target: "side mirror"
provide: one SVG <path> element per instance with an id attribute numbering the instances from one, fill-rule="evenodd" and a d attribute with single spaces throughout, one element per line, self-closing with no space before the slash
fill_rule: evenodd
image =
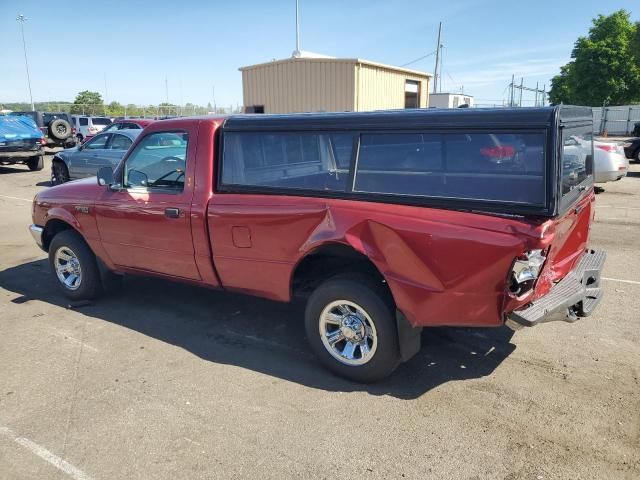
<path id="1" fill-rule="evenodd" d="M 101 167 L 97 173 L 97 183 L 101 186 L 108 186 L 113 184 L 114 180 L 113 171 L 111 167 Z"/>
<path id="2" fill-rule="evenodd" d="M 127 184 L 129 185 L 143 187 L 148 187 L 148 176 L 143 172 L 136 170 L 129 170 L 127 177 Z"/>

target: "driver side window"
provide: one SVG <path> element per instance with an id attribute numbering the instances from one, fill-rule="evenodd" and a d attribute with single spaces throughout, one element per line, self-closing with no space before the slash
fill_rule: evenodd
<path id="1" fill-rule="evenodd" d="M 183 191 L 186 172 L 186 159 L 188 144 L 188 134 L 184 132 L 157 132 L 145 136 L 128 158 L 124 171 L 124 188 L 143 189 L 160 189 L 178 192 Z"/>
<path id="2" fill-rule="evenodd" d="M 94 150 L 105 149 L 107 143 L 111 135 L 109 134 L 105 134 L 103 135 L 99 135 L 93 138 L 87 142 L 84 146 L 84 150 Z"/>

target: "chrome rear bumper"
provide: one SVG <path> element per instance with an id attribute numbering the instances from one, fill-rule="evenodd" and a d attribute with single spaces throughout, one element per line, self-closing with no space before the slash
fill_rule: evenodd
<path id="1" fill-rule="evenodd" d="M 580 318 L 589 316 L 600 302 L 603 292 L 600 286 L 600 276 L 607 254 L 603 251 L 587 250 L 574 269 L 552 288 L 549 293 L 531 303 L 523 309 L 511 312 L 507 318 L 507 325 L 511 327 L 520 326 L 532 326 L 542 322 L 559 321 L 574 322 Z"/>

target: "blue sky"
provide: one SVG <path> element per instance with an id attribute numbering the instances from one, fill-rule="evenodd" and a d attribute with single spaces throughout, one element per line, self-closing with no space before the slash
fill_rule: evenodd
<path id="1" fill-rule="evenodd" d="M 217 105 L 242 104 L 241 76 L 238 67 L 290 56 L 295 46 L 295 0 L 246 1 L 188 0 L 141 0 L 71 3 L 29 0 L 0 0 L 0 102 L 29 100 L 17 14 L 28 16 L 25 29 L 34 100 L 72 100 L 78 91 L 86 89 L 104 92 L 106 75 L 107 99 L 123 103 L 156 104 L 165 100 L 165 76 L 168 81 L 170 103 L 210 103 L 214 84 Z M 608 14 L 622 7 L 632 12 L 633 20 L 640 20 L 639 0 L 590 0 L 519 2 L 508 0 L 393 1 L 389 0 L 300 0 L 302 49 L 338 57 L 361 58 L 394 65 L 404 64 L 435 50 L 438 22 L 443 21 L 444 66 L 443 91 L 464 91 L 475 96 L 478 103 L 500 103 L 507 95 L 506 88 L 512 73 L 524 79 L 525 85 L 545 84 L 569 58 L 576 37 L 587 34 L 591 19 L 599 13 Z M 433 72 L 435 58 L 431 56 L 408 67 Z"/>

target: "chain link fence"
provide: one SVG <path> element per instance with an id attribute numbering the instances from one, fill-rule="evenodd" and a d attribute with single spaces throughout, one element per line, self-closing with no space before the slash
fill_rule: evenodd
<path id="1" fill-rule="evenodd" d="M 69 113 L 77 115 L 117 117 L 130 118 L 134 117 L 141 118 L 152 118 L 177 117 L 198 115 L 239 113 L 243 111 L 243 107 L 239 105 L 219 106 L 203 106 L 191 104 L 179 105 L 168 104 L 152 105 L 142 105 L 130 104 L 126 105 L 116 104 L 80 104 L 60 102 L 35 102 L 35 110 L 54 113 L 59 112 Z M 23 102 L 0 102 L 0 111 L 31 111 L 31 104 Z"/>
<path id="2" fill-rule="evenodd" d="M 640 105 L 627 105 L 625 106 L 599 107 L 593 107 L 594 130 L 598 131 L 602 135 L 606 133 L 609 135 L 632 135 L 636 123 L 640 123 Z"/>

